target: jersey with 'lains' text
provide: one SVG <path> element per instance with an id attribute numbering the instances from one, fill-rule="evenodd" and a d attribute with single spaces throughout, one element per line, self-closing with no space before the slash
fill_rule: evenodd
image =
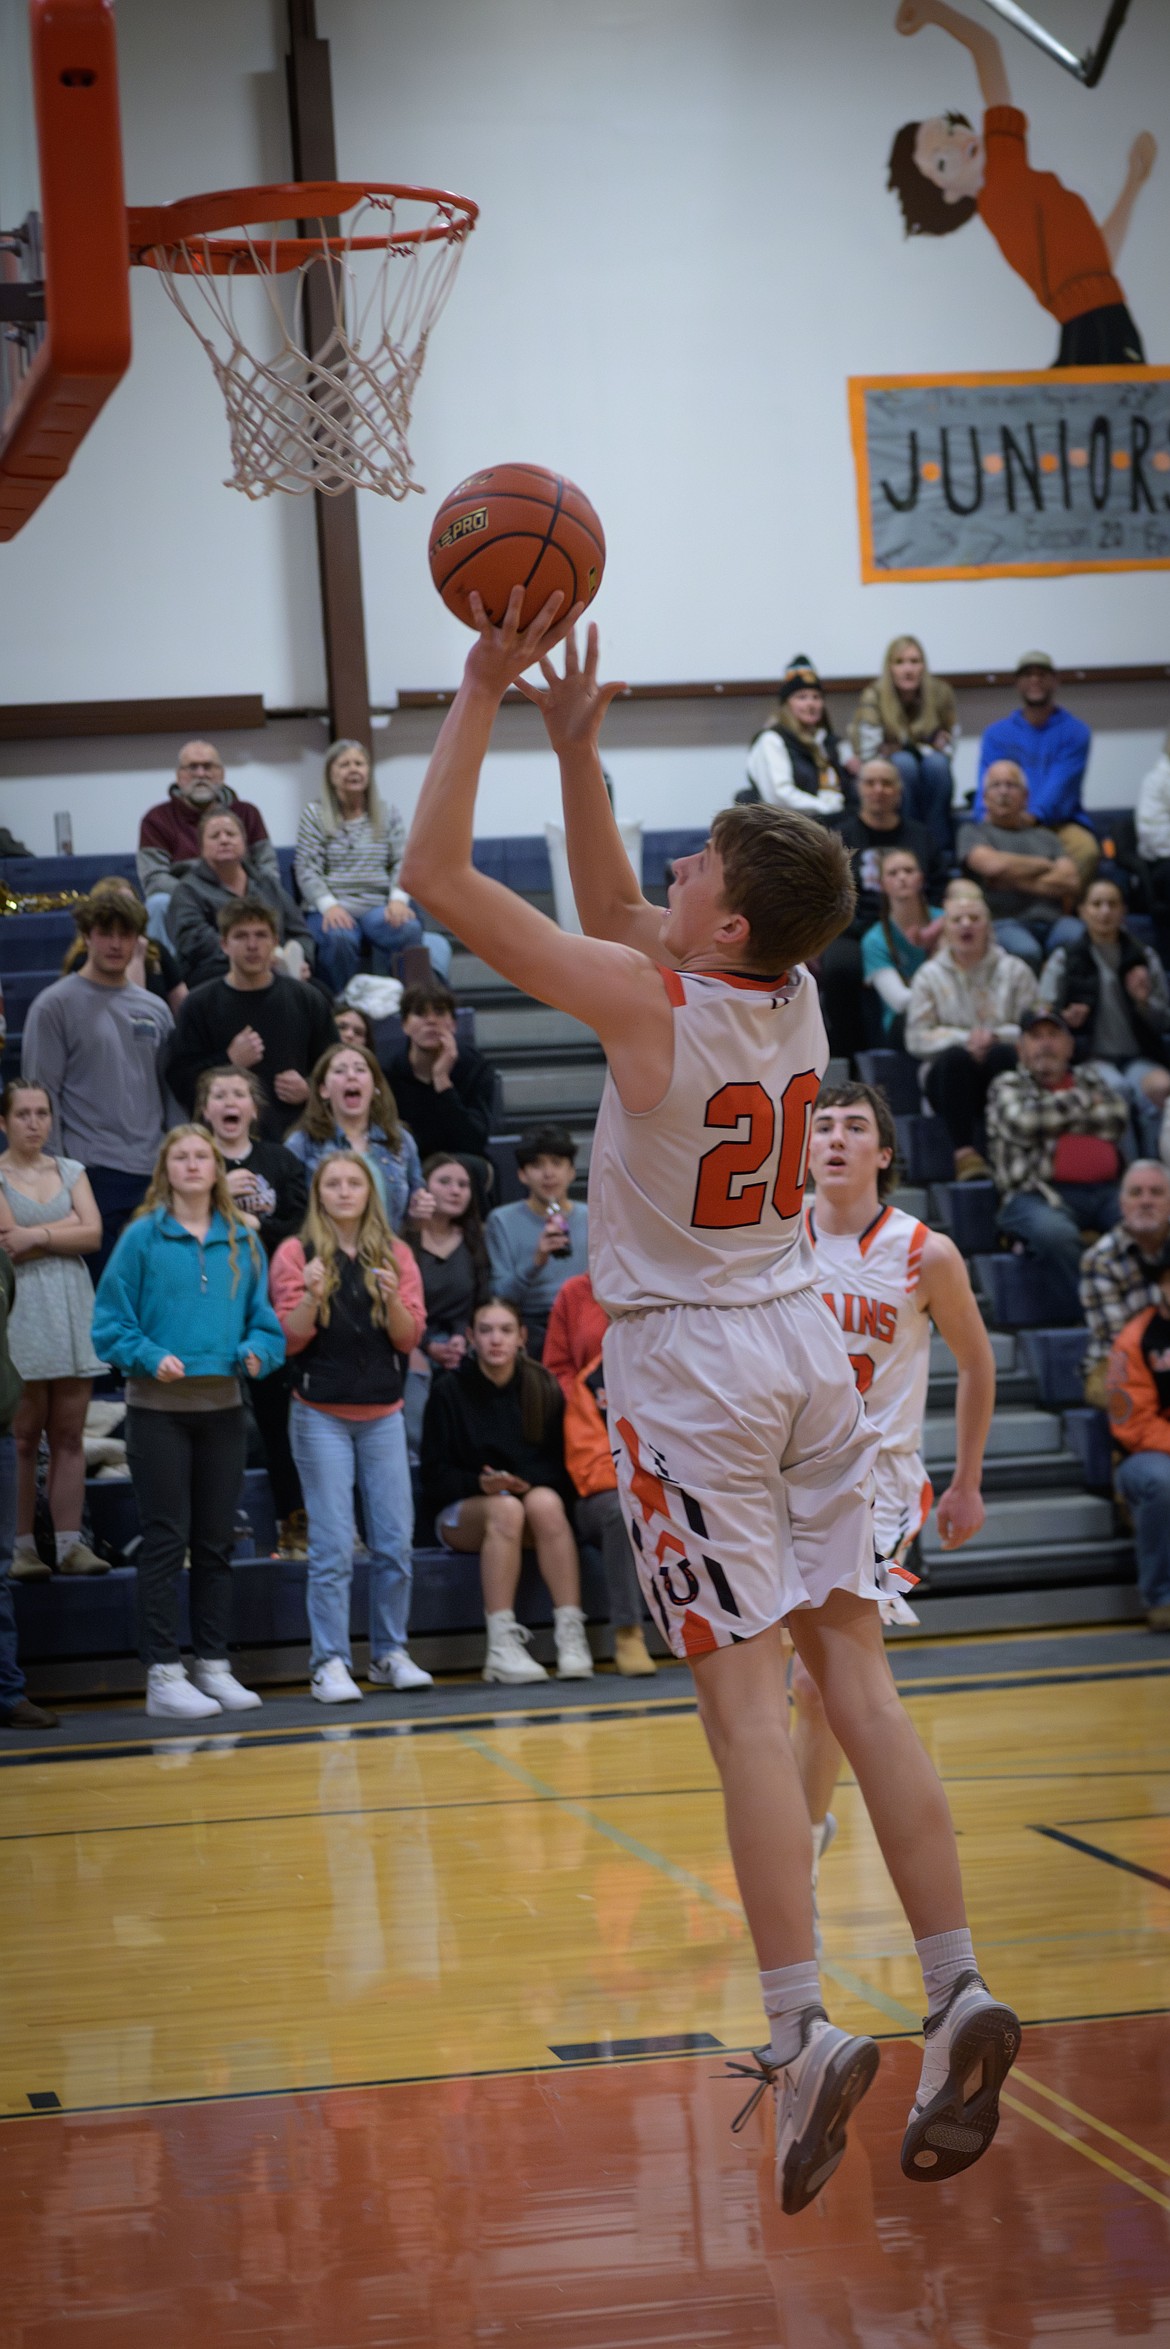
<path id="1" fill-rule="evenodd" d="M 931 1321 L 914 1301 L 928 1227 L 897 1208 L 887 1204 L 864 1232 L 846 1235 L 826 1233 L 817 1225 L 815 1201 L 805 1215 L 814 1250 L 816 1285 L 841 1328 L 869 1420 L 880 1430 L 883 1450 L 916 1454 L 921 1444 L 929 1371 Z"/>
<path id="2" fill-rule="evenodd" d="M 633 1115 L 622 1104 L 611 1074 L 607 1078 L 591 1155 L 589 1179 L 589 1253 L 594 1292 L 612 1318 L 681 1304 L 733 1308 L 758 1304 L 813 1285 L 815 1271 L 801 1215 L 812 1111 L 829 1054 L 816 986 L 807 971 L 800 967 L 774 981 L 723 973 L 662 972 L 674 1016 L 674 1058 L 668 1091 L 655 1110 Z"/>

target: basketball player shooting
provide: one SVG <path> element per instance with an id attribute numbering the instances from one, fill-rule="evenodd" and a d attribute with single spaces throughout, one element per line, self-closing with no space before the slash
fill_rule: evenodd
<path id="1" fill-rule="evenodd" d="M 882 1614 L 894 1621 L 909 1617 L 902 1592 L 916 1582 L 905 1561 L 933 1503 L 932 1489 L 921 1455 L 932 1326 L 938 1329 L 958 1365 L 955 1469 L 936 1512 L 940 1539 L 949 1551 L 969 1541 L 985 1521 L 980 1487 L 984 1450 L 995 1402 L 995 1361 L 962 1257 L 953 1242 L 887 1201 L 897 1181 L 895 1125 L 887 1102 L 877 1089 L 855 1082 L 822 1090 L 813 1117 L 808 1158 L 816 1199 L 804 1212 L 820 1295 L 841 1328 L 858 1389 L 880 1443 L 875 1469 L 874 1533 Z M 815 1682 L 798 1660 L 793 1675 L 796 1756 L 812 1822 L 814 1873 L 835 1829 L 830 1803 L 842 1760 Z"/>
<path id="2" fill-rule="evenodd" d="M 825 2015 L 814 1951 L 810 1822 L 788 1732 L 783 1623 L 820 1692 L 829 1725 L 852 1765 L 923 1965 L 929 2011 L 922 2076 L 901 2152 L 908 2177 L 943 2180 L 975 2162 L 995 2135 L 1000 2086 L 1019 2048 L 1017 2017 L 992 1999 L 975 1968 L 952 1824 L 939 1779 L 900 1704 L 883 1648 L 874 1565 L 872 1475 L 880 1437 L 867 1423 L 840 1331 L 821 1298 L 801 1215 L 809 1126 L 828 1052 L 817 992 L 804 964 L 848 925 L 855 901 L 846 851 L 835 836 L 798 814 L 760 806 L 722 810 L 701 853 L 678 859 L 665 913 L 644 900 L 621 846 L 598 757 L 599 723 L 621 685 L 599 683 L 596 629 L 581 660 L 558 594 L 521 633 L 519 587 L 498 627 L 471 598 L 477 637 L 427 771 L 401 869 L 401 885 L 514 985 L 595 1028 L 609 1065 L 590 1166 L 590 1258 L 594 1290 L 612 1319 L 605 1341 L 605 1379 L 622 1502 L 645 1594 L 674 1654 L 690 1661 L 699 1713 L 721 1780 L 731 1852 L 760 1971 L 771 2045 L 758 2059 L 753 2096 L 776 2090 L 776 2185 L 784 2210 L 811 2202 L 843 2158 L 847 2120 L 877 2072 L 877 2045 L 834 2028 Z M 545 687 L 520 686 L 540 708 L 560 765 L 570 865 L 584 936 L 571 937 L 472 864 L 477 782 L 502 696 L 539 661 Z M 563 675 L 548 656 L 565 639 Z"/>

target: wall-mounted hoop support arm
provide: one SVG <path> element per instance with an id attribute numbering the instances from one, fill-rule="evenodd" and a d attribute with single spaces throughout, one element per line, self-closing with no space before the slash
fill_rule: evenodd
<path id="1" fill-rule="evenodd" d="M 1095 46 L 1079 56 L 1060 41 L 1013 0 L 986 0 L 987 6 L 1067 70 L 1087 88 L 1094 88 L 1101 79 L 1116 40 L 1129 11 L 1130 0 L 1112 0 L 1100 38 Z"/>

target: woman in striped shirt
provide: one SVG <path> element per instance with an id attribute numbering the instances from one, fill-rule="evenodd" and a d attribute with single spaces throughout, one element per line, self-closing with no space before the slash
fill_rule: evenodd
<path id="1" fill-rule="evenodd" d="M 426 931 L 407 894 L 394 885 L 405 842 L 405 827 L 397 809 L 383 805 L 373 780 L 369 755 L 359 742 L 344 740 L 334 743 L 326 753 L 323 798 L 306 806 L 300 823 L 295 858 L 296 876 L 311 933 L 317 943 L 317 973 L 332 994 L 341 994 L 357 970 L 366 945 L 374 973 L 390 976 L 405 948 L 425 944 L 436 972 L 446 976 L 451 960 L 450 943 L 440 934 Z"/>

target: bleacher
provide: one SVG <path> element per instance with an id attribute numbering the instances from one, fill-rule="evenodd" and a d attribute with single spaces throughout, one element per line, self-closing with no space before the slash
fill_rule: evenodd
<path id="1" fill-rule="evenodd" d="M 1140 1616 L 1131 1540 L 1119 1527 L 1110 1492 L 1110 1444 L 1104 1416 L 1083 1406 L 1079 1371 L 1085 1333 L 1056 1327 L 1038 1267 L 998 1246 L 991 1184 L 955 1184 L 947 1139 L 937 1119 L 923 1113 L 914 1065 L 903 1054 L 861 1055 L 859 1072 L 885 1087 L 895 1112 L 905 1185 L 896 1202 L 954 1237 L 967 1260 L 997 1356 L 998 1396 L 984 1483 L 988 1519 L 979 1537 L 953 1555 L 941 1550 L 933 1513 L 921 1539 L 925 1582 L 914 1603 L 925 1633 L 1136 1619 Z M 450 982 L 468 1014 L 460 1029 L 500 1070 L 499 1127 L 491 1148 L 500 1199 L 520 1196 L 513 1145 L 520 1127 L 543 1115 L 568 1123 L 579 1144 L 581 1195 L 605 1066 L 593 1031 L 527 997 L 456 943 Z M 106 1576 L 14 1585 L 21 1653 L 33 1695 L 139 1688 L 132 1553 L 138 1526 L 130 1484 L 98 1478 L 87 1484 L 88 1529 L 98 1549 L 117 1561 Z M 306 1677 L 305 1565 L 275 1557 L 275 1523 L 264 1471 L 250 1469 L 241 1499 L 235 1559 L 233 1633 L 247 1678 L 261 1685 Z M 427 1669 L 472 1669 L 482 1660 L 483 1618 L 477 1560 L 421 1547 L 415 1554 L 411 1649 Z M 16 1073 L 26 1006 L 55 977 L 74 930 L 68 911 L 10 916 L 0 921 L 0 962 L 9 1030 L 4 1072 Z M 0 880 L 20 893 L 84 890 L 102 873 L 134 871 L 132 855 L 0 860 Z M 551 876 L 543 838 L 476 842 L 476 865 L 551 912 Z M 939 1492 L 953 1464 L 955 1367 L 937 1337 L 932 1349 L 924 1457 Z M 643 845 L 647 894 L 661 901 L 665 865 L 702 844 L 702 833 L 649 832 Z M 595 1655 L 612 1652 L 600 1556 L 583 1551 L 583 1596 Z M 526 1564 L 516 1611 L 535 1631 L 534 1653 L 552 1659 L 551 1611 L 535 1569 Z M 366 1569 L 359 1550 L 354 1581 L 355 1660 L 364 1656 Z M 293 851 L 278 852 L 287 882 Z M 647 1624 L 648 1643 L 663 1652 L 654 1627 Z"/>

